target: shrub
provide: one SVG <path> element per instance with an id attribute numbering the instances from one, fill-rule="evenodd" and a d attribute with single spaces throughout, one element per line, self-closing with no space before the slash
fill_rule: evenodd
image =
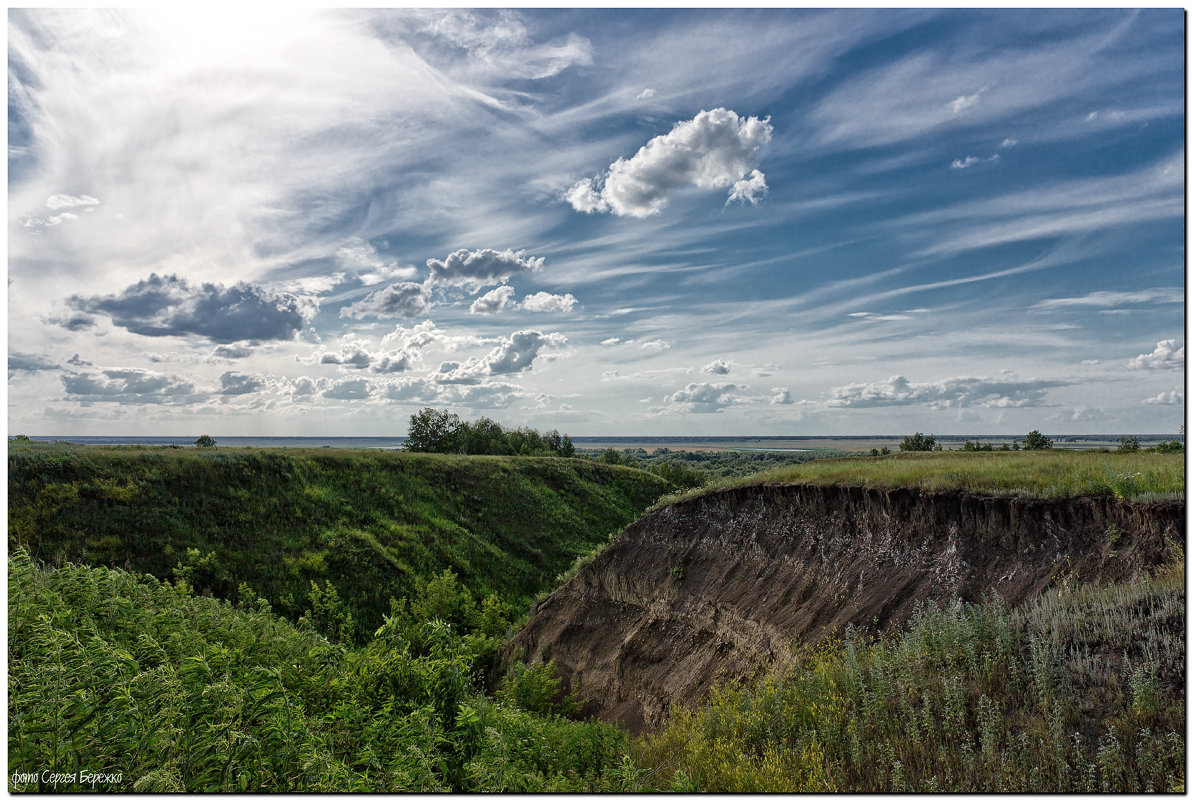
<path id="1" fill-rule="evenodd" d="M 1052 439 L 1042 434 L 1037 430 L 1032 430 L 1026 436 L 1025 442 L 1023 446 L 1024 450 L 1034 450 L 1051 449 L 1053 445 Z"/>
<path id="2" fill-rule="evenodd" d="M 917 432 L 911 436 L 905 436 L 900 445 L 900 451 L 905 452 L 933 451 L 940 448 L 936 441 L 935 435 L 925 435 L 919 432 Z"/>

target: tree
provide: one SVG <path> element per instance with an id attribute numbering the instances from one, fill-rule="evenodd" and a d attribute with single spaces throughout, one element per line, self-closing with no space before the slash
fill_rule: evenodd
<path id="1" fill-rule="evenodd" d="M 403 446 L 405 450 L 416 452 L 425 452 L 446 453 L 458 451 L 461 422 L 457 414 L 426 408 L 410 417 L 410 424 L 406 440 Z"/>
<path id="2" fill-rule="evenodd" d="M 1032 430 L 1027 434 L 1025 442 L 1023 446 L 1023 450 L 1034 450 L 1051 449 L 1053 445 L 1052 439 L 1042 434 L 1037 430 Z"/>
<path id="3" fill-rule="evenodd" d="M 205 434 L 198 437 L 194 443 L 196 447 L 203 447 L 203 448 L 216 446 L 216 440 L 210 436 Z"/>
<path id="4" fill-rule="evenodd" d="M 1118 452 L 1138 452 L 1140 448 L 1139 444 L 1139 440 L 1137 436 L 1123 436 L 1119 438 Z"/>
<path id="5" fill-rule="evenodd" d="M 900 451 L 905 452 L 909 452 L 930 451 L 939 449 L 933 434 L 925 435 L 917 431 L 913 436 L 905 436 L 900 445 Z"/>

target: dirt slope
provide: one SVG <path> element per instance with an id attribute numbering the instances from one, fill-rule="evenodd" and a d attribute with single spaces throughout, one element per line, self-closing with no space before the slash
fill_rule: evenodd
<path id="1" fill-rule="evenodd" d="M 790 641 L 811 643 L 850 624 L 877 631 L 903 622 L 922 600 L 979 599 L 993 589 L 1013 605 L 1034 597 L 1060 577 L 1120 579 L 1160 564 L 1169 550 L 1168 539 L 1184 541 L 1184 502 L 1137 506 L 1111 497 L 1039 500 L 862 488 L 769 485 L 722 490 L 659 509 L 635 521 L 600 556 L 538 606 L 506 652 L 527 661 L 554 659 L 567 686 L 578 686 L 595 716 L 639 731 L 660 722 L 674 702 L 694 703 L 720 680 L 744 676 L 789 654 Z"/>

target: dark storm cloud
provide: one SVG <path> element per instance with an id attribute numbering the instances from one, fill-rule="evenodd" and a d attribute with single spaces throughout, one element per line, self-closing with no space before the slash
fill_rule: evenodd
<path id="1" fill-rule="evenodd" d="M 137 334 L 149 336 L 201 336 L 223 344 L 249 340 L 292 340 L 319 310 L 317 301 L 243 282 L 230 286 L 206 283 L 197 286 L 175 275 L 161 276 L 152 274 L 147 278 L 114 295 L 85 297 L 77 294 L 68 299 L 69 304 L 79 311 L 110 316 L 114 324 Z"/>

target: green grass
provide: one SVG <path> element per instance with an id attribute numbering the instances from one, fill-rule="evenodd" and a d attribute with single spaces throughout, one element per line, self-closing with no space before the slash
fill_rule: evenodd
<path id="1" fill-rule="evenodd" d="M 243 582 L 294 620 L 307 608 L 311 582 L 330 582 L 353 611 L 360 635 L 372 635 L 393 598 L 409 596 L 449 567 L 477 597 L 497 593 L 522 607 L 570 564 L 630 522 L 672 485 L 643 471 L 599 464 L 580 459 L 433 455 L 378 451 L 181 449 L 9 443 L 9 543 L 48 563 L 71 562 L 122 567 L 168 579 L 179 564 L 196 589 L 229 599 Z"/>
<path id="2" fill-rule="evenodd" d="M 850 633 L 803 654 L 794 667 L 770 673 L 748 685 L 723 687 L 695 712 L 678 709 L 664 729 L 635 743 L 642 788 L 716 792 L 1104 792 L 1182 791 L 1185 779 L 1184 702 L 1184 575 L 1182 564 L 1167 573 L 1113 586 L 1064 586 L 1011 613 L 996 602 L 943 608 L 925 607 L 901 631 L 873 643 Z"/>
<path id="3" fill-rule="evenodd" d="M 962 491 L 999 496 L 1062 498 L 1090 495 L 1113 495 L 1139 502 L 1184 498 L 1185 483 L 1184 456 L 1180 454 L 1045 450 L 1009 452 L 967 452 L 953 451 L 897 454 L 875 457 L 855 457 L 819 460 L 792 467 L 782 468 L 743 479 L 722 481 L 691 492 L 667 496 L 665 503 L 719 489 L 760 483 L 836 485 L 920 489 L 926 491 Z"/>

